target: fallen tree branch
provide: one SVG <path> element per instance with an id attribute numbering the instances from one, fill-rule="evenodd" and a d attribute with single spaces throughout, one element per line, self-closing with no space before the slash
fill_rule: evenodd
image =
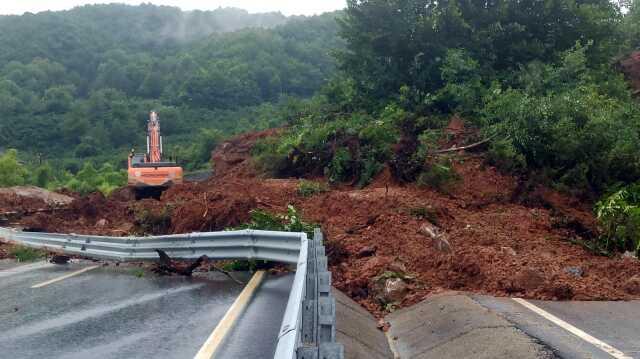
<path id="1" fill-rule="evenodd" d="M 233 281 L 240 285 L 244 285 L 247 284 L 243 282 L 239 280 L 238 280 L 232 276 L 230 272 L 216 266 L 212 264 L 210 264 L 210 268 L 212 268 L 217 271 L 220 272 L 225 275 Z"/>
<path id="2" fill-rule="evenodd" d="M 176 274 L 184 276 L 192 276 L 194 270 L 201 266 L 204 262 L 208 262 L 209 258 L 205 255 L 201 256 L 193 263 L 189 264 L 173 261 L 163 250 L 155 249 L 159 256 L 159 262 L 153 270 L 156 273 L 160 275 L 167 275 Z M 231 275 L 231 273 L 221 268 L 219 268 L 212 264 L 209 264 L 210 268 L 222 273 L 238 284 L 242 285 L 247 284 L 238 280 Z"/>
<path id="3" fill-rule="evenodd" d="M 496 137 L 498 135 L 493 135 L 489 137 L 480 141 L 469 145 L 440 150 L 432 151 L 427 154 L 429 155 L 434 155 L 441 154 L 466 150 L 477 147 L 486 143 L 490 141 Z"/>

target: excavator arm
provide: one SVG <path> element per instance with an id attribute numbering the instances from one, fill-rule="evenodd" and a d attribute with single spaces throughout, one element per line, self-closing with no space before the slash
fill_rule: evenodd
<path id="1" fill-rule="evenodd" d="M 150 193 L 154 197 L 159 196 L 163 190 L 174 184 L 182 183 L 183 179 L 183 169 L 174 162 L 167 162 L 163 161 L 163 141 L 160 130 L 160 122 L 158 114 L 153 111 L 150 113 L 147 125 L 147 150 L 145 154 L 136 154 L 132 149 L 128 159 L 128 184 L 136 189 L 136 197 L 146 197 L 145 193 Z"/>

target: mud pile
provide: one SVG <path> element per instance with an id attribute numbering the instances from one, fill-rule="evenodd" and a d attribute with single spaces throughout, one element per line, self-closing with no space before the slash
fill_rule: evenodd
<path id="1" fill-rule="evenodd" d="M 504 296 L 563 300 L 567 299 L 594 300 L 639 298 L 640 262 L 632 258 L 596 256 L 576 242 L 589 240 L 597 231 L 590 204 L 545 188 L 524 183 L 485 164 L 481 154 L 459 153 L 454 159 L 454 168 L 462 180 L 446 194 L 412 185 L 398 185 L 386 169 L 371 185 L 364 189 L 342 186 L 308 198 L 297 195 L 298 179 L 269 179 L 257 175 L 251 163 L 251 147 L 256 140 L 276 133 L 269 131 L 241 136 L 220 146 L 213 154 L 215 174 L 209 181 L 175 186 L 163 194 L 160 200 L 132 201 L 121 195 L 105 198 L 97 194 L 74 202 L 70 211 L 55 215 L 43 213 L 25 218 L 23 223 L 49 231 L 119 235 L 147 233 L 177 233 L 220 230 L 248 221 L 250 209 L 258 208 L 282 213 L 290 203 L 300 210 L 305 220 L 321 225 L 327 237 L 327 248 L 335 285 L 374 313 L 380 314 L 386 309 L 411 305 L 431 294 L 447 290 L 460 290 Z"/>
<path id="2" fill-rule="evenodd" d="M 247 133 L 236 137 L 221 144 L 212 152 L 212 162 L 216 176 L 221 177 L 227 177 L 231 176 L 238 177 L 255 177 L 256 172 L 252 164 L 251 153 L 252 147 L 258 140 L 275 135 L 279 132 L 279 129 L 271 129 L 263 131 Z"/>
<path id="3" fill-rule="evenodd" d="M 9 258 L 9 245 L 0 241 L 0 260 L 3 259 Z"/>
<path id="4" fill-rule="evenodd" d="M 374 278 L 382 276 L 403 278 L 408 292 L 397 306 L 406 306 L 418 302 L 431 293 L 447 290 L 462 290 L 496 295 L 543 299 L 577 300 L 624 299 L 637 298 L 640 293 L 628 289 L 630 277 L 640 274 L 640 262 L 634 259 L 596 256 L 571 240 L 584 240 L 584 229 L 595 231 L 593 218 L 587 205 L 581 205 L 574 200 L 549 191 L 539 205 L 529 205 L 512 201 L 513 193 L 519 187 L 516 180 L 484 165 L 480 158 L 468 158 L 462 163 L 457 163 L 455 168 L 464 179 L 449 196 L 413 186 L 397 187 L 372 187 L 360 190 L 334 192 L 318 196 L 300 204 L 306 218 L 322 223 L 327 236 L 334 284 L 373 312 L 379 314 L 386 304 L 379 299 L 380 291 Z M 433 229 L 434 237 L 424 228 Z"/>
<path id="5" fill-rule="evenodd" d="M 40 211 L 56 207 L 60 207 L 68 205 L 75 199 L 72 197 L 31 186 L 18 186 L 20 187 L 0 188 L 0 213 L 21 212 L 31 212 Z"/>

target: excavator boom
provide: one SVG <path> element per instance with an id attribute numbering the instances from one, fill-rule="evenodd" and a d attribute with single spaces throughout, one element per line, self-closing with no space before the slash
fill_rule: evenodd
<path id="1" fill-rule="evenodd" d="M 163 161 L 163 143 L 160 131 L 160 123 L 158 113 L 151 111 L 147 125 L 147 152 L 144 154 L 135 154 L 133 149 L 129 156 L 128 165 L 128 184 L 136 189 L 136 195 L 143 192 L 149 192 L 155 194 L 160 193 L 165 189 L 174 184 L 182 183 L 183 179 L 183 169 L 174 162 Z"/>
<path id="2" fill-rule="evenodd" d="M 147 147 L 148 158 L 147 162 L 153 163 L 157 163 L 161 162 L 162 156 L 162 138 L 160 134 L 160 125 L 157 113 L 152 111 L 150 114 L 150 118 L 148 122 Z"/>

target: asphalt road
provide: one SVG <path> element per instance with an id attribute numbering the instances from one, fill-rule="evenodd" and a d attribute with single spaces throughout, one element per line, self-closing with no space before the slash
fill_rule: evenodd
<path id="1" fill-rule="evenodd" d="M 550 349 L 560 358 L 567 359 L 590 358 L 605 359 L 626 357 L 640 359 L 640 301 L 622 302 L 555 302 L 531 300 L 527 302 L 585 334 L 578 335 L 570 331 L 566 325 L 560 325 L 537 313 L 510 298 L 498 298 L 486 296 L 473 296 L 473 299 L 488 309 L 500 315 L 517 326 L 516 327 L 537 340 Z M 593 343 L 594 339 L 605 344 L 618 351 L 617 355 L 608 353 Z"/>
<path id="2" fill-rule="evenodd" d="M 101 267 L 52 283 L 48 282 L 92 265 L 87 263 L 60 266 L 38 264 L 18 267 L 3 263 L 0 272 L 0 358 L 193 358 L 223 317 L 244 287 L 221 275 L 206 279 L 177 277 L 159 277 L 148 274 L 142 275 L 134 268 Z M 238 358 L 237 353 L 265 353 L 264 357 L 272 356 L 291 284 L 291 276 L 267 277 L 258 289 L 253 299 L 217 353 L 219 358 Z M 45 283 L 40 289 L 32 286 Z"/>

